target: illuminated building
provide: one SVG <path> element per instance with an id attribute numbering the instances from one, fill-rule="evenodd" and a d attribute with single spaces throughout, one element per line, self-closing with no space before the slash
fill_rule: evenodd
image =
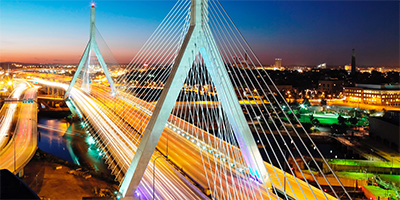
<path id="1" fill-rule="evenodd" d="M 316 69 L 326 69 L 327 68 L 326 63 L 321 63 L 323 64 L 319 64 L 317 67 L 316 65 Z"/>
<path id="2" fill-rule="evenodd" d="M 334 78 L 328 78 L 330 79 L 323 80 L 319 80 L 318 87 L 318 91 L 320 92 L 324 92 L 327 94 L 332 94 L 333 96 L 333 97 L 341 92 L 342 92 L 343 88 L 344 81 L 342 80 L 338 80 L 337 78 L 333 79 Z"/>
<path id="3" fill-rule="evenodd" d="M 356 103 L 370 104 L 374 105 L 395 106 L 400 106 L 400 85 L 383 85 L 361 84 L 356 84 L 356 87 L 345 87 L 344 92 L 345 97 L 347 102 Z"/>
<path id="4" fill-rule="evenodd" d="M 370 130 L 370 134 L 369 135 L 371 138 L 388 146 L 395 150 L 400 152 L 400 136 L 399 131 L 400 133 L 399 123 L 400 111 L 387 111 L 383 117 L 372 117 L 369 119 L 370 127 L 369 125 Z M 381 128 L 384 127 L 386 128 Z"/>
<path id="5" fill-rule="evenodd" d="M 280 58 L 275 58 L 275 67 L 279 69 L 281 68 L 281 63 L 282 59 Z"/>

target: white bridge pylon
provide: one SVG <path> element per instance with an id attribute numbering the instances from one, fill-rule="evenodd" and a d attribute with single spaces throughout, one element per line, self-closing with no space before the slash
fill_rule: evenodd
<path id="1" fill-rule="evenodd" d="M 152 156 L 174 106 L 176 100 L 193 65 L 196 56 L 200 55 L 203 59 L 207 69 L 216 88 L 220 101 L 238 142 L 243 157 L 251 173 L 264 183 L 265 189 L 271 185 L 265 165 L 255 142 L 240 105 L 232 83 L 208 24 L 208 0 L 191 0 L 190 26 L 177 56 L 175 59 L 171 72 L 169 76 L 149 122 L 146 128 L 136 153 L 120 187 L 120 192 L 122 196 L 128 199 L 135 197 L 135 193 Z"/>
<path id="2" fill-rule="evenodd" d="M 82 56 L 76 71 L 64 96 L 64 99 L 68 98 L 69 94 L 71 90 L 74 86 L 76 82 L 78 77 L 82 70 L 84 66 L 86 61 L 90 58 L 90 51 L 93 50 L 105 75 L 108 81 L 113 94 L 113 95 L 116 94 L 116 91 L 114 83 L 108 70 L 107 65 L 104 60 L 96 41 L 95 36 L 95 6 L 93 2 L 91 5 L 90 27 L 90 38 L 88 43 Z M 83 81 L 90 83 L 89 77 L 85 76 Z"/>

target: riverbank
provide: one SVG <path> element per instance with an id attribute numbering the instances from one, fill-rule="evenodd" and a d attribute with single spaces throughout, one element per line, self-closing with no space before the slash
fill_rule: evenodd
<path id="1" fill-rule="evenodd" d="M 90 169 L 85 168 L 81 168 L 81 166 L 75 164 L 61 159 L 53 155 L 43 152 L 39 148 L 34 157 L 24 170 L 25 174 L 22 179 L 37 195 L 43 199 L 81 199 L 84 197 L 107 197 L 114 198 L 114 191 L 117 191 L 118 183 L 114 181 L 112 176 L 107 174 L 97 173 Z"/>

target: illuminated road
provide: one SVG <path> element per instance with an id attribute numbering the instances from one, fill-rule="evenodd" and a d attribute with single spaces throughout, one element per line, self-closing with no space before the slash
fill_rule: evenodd
<path id="1" fill-rule="evenodd" d="M 17 110 L 17 105 L 18 101 L 14 101 L 16 102 L 6 102 L 2 107 L 0 111 L 0 150 L 4 149 L 3 148 L 7 143 L 11 134 L 10 135 L 10 130 L 13 120 L 14 115 Z M 21 95 L 23 92 L 27 87 L 25 83 L 19 83 L 10 96 L 10 98 L 14 99 L 19 100 Z"/>
<path id="2" fill-rule="evenodd" d="M 121 168 L 124 173 L 126 172 L 133 158 L 137 144 L 133 144 L 131 137 L 120 129 L 124 128 L 116 125 L 125 123 L 106 108 L 101 107 L 102 104 L 95 99 L 80 91 L 74 88 L 71 92 L 71 95 L 74 103 L 90 122 L 93 127 L 94 125 L 100 134 L 103 143 L 107 144 L 107 149 Z M 165 162 L 161 159 L 157 159 L 155 175 L 156 179 L 155 183 L 156 192 L 155 194 L 157 199 L 202 199 L 205 197 L 197 194 L 189 187 L 187 182 L 182 178 Z M 153 185 L 153 162 L 148 165 L 148 166 L 139 188 L 142 199 L 152 199 Z M 65 89 L 69 86 L 68 85 L 58 83 L 36 80 L 42 84 L 46 84 L 61 87 Z M 152 160 L 156 158 L 155 156 Z"/>
<path id="3" fill-rule="evenodd" d="M 34 154 L 37 148 L 37 105 L 35 100 L 33 103 L 25 103 L 19 102 L 18 104 L 21 108 L 18 115 L 19 116 L 14 133 L 12 140 L 8 144 L 0 153 L 0 169 L 7 169 L 12 172 L 16 173 L 23 169 L 24 166 L 30 161 Z M 27 99 L 31 98 L 36 100 L 37 88 L 32 86 L 25 91 L 24 98 Z"/>
<path id="4" fill-rule="evenodd" d="M 366 104 L 360 103 L 344 102 L 343 99 L 327 99 L 327 105 L 333 105 L 347 107 L 353 108 L 357 108 L 371 110 L 375 110 L 379 111 L 384 109 L 387 110 L 395 110 L 399 111 L 400 109 L 400 107 L 398 106 L 388 106 L 380 105 Z M 320 104 L 320 100 L 318 99 L 311 99 L 309 100 L 312 105 L 318 105 Z"/>
<path id="5" fill-rule="evenodd" d="M 209 151 L 202 149 L 203 145 L 199 146 L 196 141 L 192 141 L 173 129 L 189 130 L 190 134 L 196 132 L 203 132 L 204 136 L 210 138 L 211 143 L 221 142 L 220 139 L 201 130 L 193 130 L 198 128 L 177 117 L 171 116 L 181 127 L 166 127 L 156 148 L 166 155 L 167 134 L 168 138 L 169 158 L 191 177 L 195 179 L 204 189 L 208 187 L 207 177 L 213 177 L 215 167 L 215 162 L 222 162 L 220 157 L 216 158 L 212 155 L 208 156 L 213 160 L 202 159 L 199 151 L 202 151 L 202 154 L 210 154 Z M 314 187 L 286 173 L 286 188 L 283 184 L 284 182 L 284 174 L 280 169 L 276 168 L 265 162 L 265 164 L 270 175 L 274 187 L 282 191 L 285 190 L 288 195 L 300 199 L 336 199 L 329 195 Z M 143 128 L 139 127 L 143 122 L 138 123 L 135 119 L 140 118 L 145 120 L 150 118 L 142 117 L 144 115 L 149 115 L 150 110 L 154 109 L 154 105 L 145 102 L 132 96 L 121 99 L 127 103 L 123 105 L 118 102 L 115 106 L 109 105 L 110 108 L 114 107 L 115 113 L 121 113 L 121 117 L 139 132 L 144 132 Z M 253 185 L 249 186 L 245 191 L 241 191 L 243 196 L 249 195 L 248 198 L 261 199 L 272 199 L 276 197 L 272 194 L 266 192 L 264 185 L 253 182 Z M 105 90 L 96 90 L 96 88 L 92 88 L 92 95 L 101 97 L 104 102 L 113 102 L 113 98 L 106 99 L 108 95 Z M 236 180 L 228 180 L 229 184 L 223 183 L 216 183 L 222 185 L 226 184 L 224 188 L 232 188 L 231 182 L 238 182 L 243 175 L 237 171 Z M 203 164 L 211 167 L 212 170 L 207 169 L 207 175 L 198 171 L 204 169 Z M 140 103 L 141 110 L 134 106 Z M 127 119 L 126 111 L 132 114 Z M 257 191 L 258 187 L 262 191 L 262 195 Z M 144 111 L 144 106 L 150 109 Z M 232 148 L 239 152 L 237 148 L 230 146 Z M 228 175 L 225 179 L 231 179 Z M 198 139 L 205 141 L 202 137 Z M 230 167 L 227 163 L 225 167 Z M 127 105 L 131 107 L 126 108 Z M 144 124 L 148 122 L 146 120 Z"/>
<path id="6" fill-rule="evenodd" d="M 85 94 L 76 89 L 72 90 L 71 97 L 75 103 L 88 118 L 91 124 L 96 126 L 98 130 L 102 130 L 108 134 L 103 134 L 102 139 L 111 153 L 117 157 L 117 162 L 122 164 L 122 171 L 126 171 L 132 159 L 137 146 L 137 136 L 134 134 L 129 134 L 134 131 L 124 132 L 115 124 L 124 124 L 121 118 L 141 133 L 144 129 L 137 126 L 141 125 L 134 121 L 134 119 L 141 116 L 151 114 L 151 111 L 137 108 L 135 102 L 144 102 L 131 96 L 127 99 L 121 99 L 126 102 L 123 106 L 119 102 L 115 103 L 115 98 L 110 96 L 102 89 L 97 89 L 93 87 L 91 92 L 94 97 L 99 96 L 102 98 L 91 98 Z M 199 151 L 203 151 L 202 154 L 207 154 L 210 152 L 201 150 L 197 144 L 174 131 L 172 127 L 165 129 L 157 147 L 159 150 L 165 154 L 166 140 L 166 135 L 168 135 L 169 158 L 177 165 L 183 169 L 187 174 L 207 189 L 208 185 L 206 176 L 213 177 L 213 170 L 209 169 L 204 173 L 199 173 L 199 170 L 204 171 L 203 161 L 205 165 L 209 165 L 211 169 L 216 165 L 214 161 L 219 163 L 224 162 L 220 159 L 210 160 L 202 160 Z M 158 197 L 165 199 L 183 198 L 190 199 L 198 198 L 184 182 L 160 159 L 157 162 L 157 169 L 163 171 L 156 171 L 157 180 L 163 180 L 159 182 L 168 182 L 173 184 L 159 184 L 156 181 L 156 190 Z M 286 182 L 286 190 L 287 194 L 298 199 L 336 199 L 326 193 L 326 197 L 323 192 L 290 175 L 286 175 L 288 180 Z M 247 186 L 247 188 L 240 192 L 244 193 L 246 198 L 265 199 L 277 199 L 271 191 L 267 192 L 262 184 L 253 181 L 253 184 Z M 147 169 L 140 185 L 139 190 L 147 197 L 151 198 L 152 186 L 152 168 L 155 157 L 153 156 L 152 160 Z M 267 168 L 274 186 L 280 190 L 284 190 L 280 183 L 284 183 L 284 176 L 282 171 L 266 163 Z M 233 191 L 231 183 L 239 181 L 243 175 L 238 171 L 233 180 L 229 177 L 217 184 L 226 185 L 225 188 L 229 188 Z M 183 121 L 184 126 L 189 126 L 194 129 L 196 127 Z M 128 112 L 134 114 L 128 118 L 126 116 Z M 103 107 L 99 100 L 108 105 Z M 116 109 L 113 112 L 105 107 Z M 120 112 L 120 118 L 114 115 Z M 188 197 L 190 193 L 195 196 Z M 212 194 L 216 197 L 220 194 Z M 154 105 L 147 105 L 151 108 Z M 218 138 L 213 138 L 213 140 L 218 140 Z M 175 191 L 172 196 L 171 191 Z M 126 108 L 127 104 L 131 107 Z M 176 120 L 182 120 L 177 117 Z M 183 194 L 175 193 L 177 191 Z M 67 84 L 62 87 L 66 88 Z M 229 167 L 227 163 L 225 167 Z"/>

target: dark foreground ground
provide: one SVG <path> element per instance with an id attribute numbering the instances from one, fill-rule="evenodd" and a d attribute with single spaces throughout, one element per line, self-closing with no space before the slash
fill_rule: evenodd
<path id="1" fill-rule="evenodd" d="M 58 159 L 49 155 L 43 156 L 44 153 L 39 150 L 38 151 L 35 156 L 29 164 L 24 168 L 24 177 L 21 179 L 42 199 L 72 199 L 76 200 L 85 197 L 114 197 L 114 192 L 118 186 L 115 182 L 107 181 L 97 174 L 90 174 L 90 172 L 76 165 Z"/>

